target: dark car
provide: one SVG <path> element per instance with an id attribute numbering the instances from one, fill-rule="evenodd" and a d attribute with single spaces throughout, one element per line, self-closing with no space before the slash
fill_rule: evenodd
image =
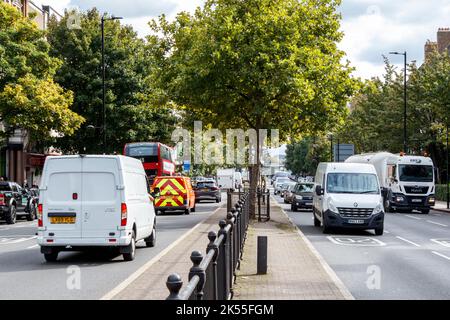
<path id="1" fill-rule="evenodd" d="M 305 183 L 301 182 L 303 183 L 297 183 L 292 191 L 291 209 L 292 211 L 296 211 L 299 209 L 312 209 L 313 195 L 314 184 L 312 183 Z"/>
<path id="2" fill-rule="evenodd" d="M 202 200 L 214 200 L 218 203 L 221 202 L 221 194 L 220 189 L 217 185 L 216 182 L 209 180 L 205 181 L 197 181 L 196 185 L 194 187 L 195 196 L 196 202 L 200 202 Z"/>
<path id="3" fill-rule="evenodd" d="M 4 181 L 0 181 L 0 220 L 5 220 L 9 224 L 14 224 L 16 221 L 18 216 L 26 216 L 27 220 L 32 221 L 36 218 L 36 209 L 37 203 L 31 193 L 14 182 Z"/>

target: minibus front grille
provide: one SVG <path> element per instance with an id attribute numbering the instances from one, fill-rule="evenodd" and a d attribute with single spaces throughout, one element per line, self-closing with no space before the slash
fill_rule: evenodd
<path id="1" fill-rule="evenodd" d="M 349 218 L 365 218 L 369 217 L 372 213 L 374 209 L 368 208 L 338 208 L 339 212 L 339 213 L 342 217 Z"/>

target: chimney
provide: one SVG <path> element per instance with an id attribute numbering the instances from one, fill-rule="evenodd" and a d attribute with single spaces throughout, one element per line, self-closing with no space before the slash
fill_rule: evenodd
<path id="1" fill-rule="evenodd" d="M 448 28 L 439 28 L 437 34 L 437 45 L 439 53 L 443 53 L 444 51 L 450 47 L 450 28 L 446 27 Z"/>

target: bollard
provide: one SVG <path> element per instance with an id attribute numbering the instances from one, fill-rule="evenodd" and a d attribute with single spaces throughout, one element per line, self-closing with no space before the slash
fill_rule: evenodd
<path id="1" fill-rule="evenodd" d="M 267 274 L 267 259 L 268 241 L 267 236 L 258 236 L 257 241 L 257 274 Z"/>
<path id="2" fill-rule="evenodd" d="M 176 274 L 171 274 L 168 278 L 166 282 L 166 285 L 169 290 L 170 294 L 167 298 L 167 300 L 179 300 L 181 299 L 179 295 L 179 293 L 183 284 L 183 283 L 180 276 L 179 275 L 175 273 Z"/>

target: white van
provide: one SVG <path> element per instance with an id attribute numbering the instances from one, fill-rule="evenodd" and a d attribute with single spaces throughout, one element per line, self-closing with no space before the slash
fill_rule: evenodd
<path id="1" fill-rule="evenodd" d="M 117 249 L 119 253 L 123 254 L 124 260 L 129 261 L 134 259 L 137 240 L 144 240 L 147 246 L 151 247 L 155 245 L 156 236 L 155 227 L 156 223 L 153 205 L 153 199 L 149 194 L 148 182 L 142 164 L 139 160 L 130 157 L 111 155 L 77 155 L 47 157 L 44 167 L 40 188 L 40 193 L 38 209 L 38 236 L 37 240 L 47 261 L 56 261 L 59 251 L 81 251 L 88 247 L 112 247 Z"/>
<path id="2" fill-rule="evenodd" d="M 336 227 L 366 229 L 374 229 L 376 235 L 382 235 L 384 227 L 384 216 L 383 201 L 376 171 L 373 165 L 369 164 L 341 163 L 320 163 L 316 172 L 315 181 L 315 191 L 313 197 L 313 205 L 314 225 L 319 228 L 322 223 L 324 233 L 328 233 L 332 227 Z"/>

